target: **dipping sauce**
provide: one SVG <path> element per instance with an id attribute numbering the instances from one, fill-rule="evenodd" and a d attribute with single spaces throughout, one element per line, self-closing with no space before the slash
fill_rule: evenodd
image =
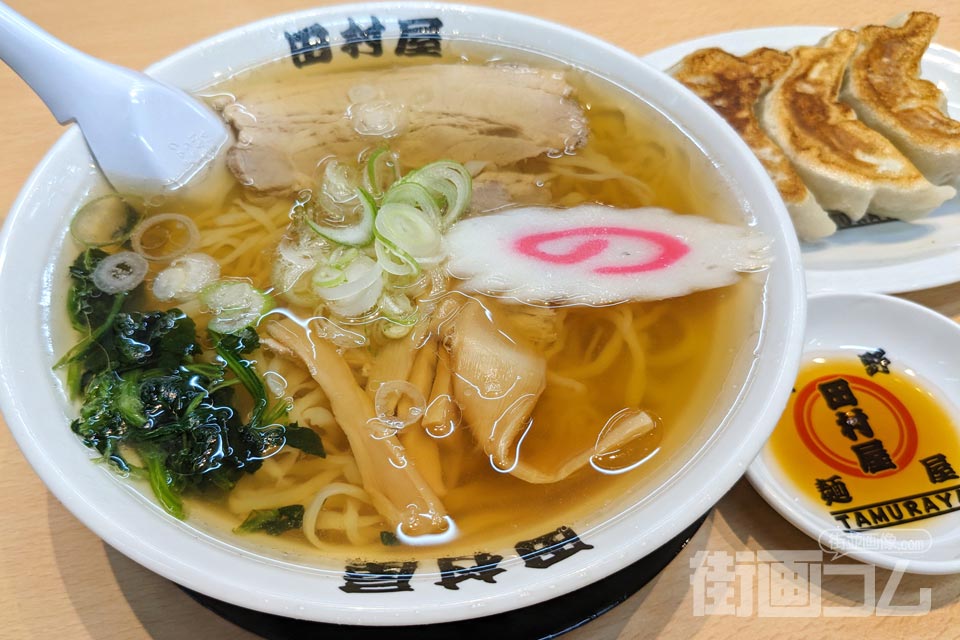
<path id="1" fill-rule="evenodd" d="M 879 349 L 863 352 L 850 350 L 808 355 L 800 371 L 790 401 L 768 445 L 776 462 L 801 496 L 820 504 L 845 531 L 878 529 L 937 517 L 960 509 L 960 444 L 954 412 L 935 386 L 893 356 Z"/>

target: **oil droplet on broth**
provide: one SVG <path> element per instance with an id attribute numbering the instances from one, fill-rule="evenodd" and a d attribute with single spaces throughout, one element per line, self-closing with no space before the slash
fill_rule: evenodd
<path id="1" fill-rule="evenodd" d="M 660 418 L 648 412 L 636 409 L 624 409 L 613 415 L 604 426 L 597 438 L 596 453 L 590 460 L 591 467 L 602 473 L 611 474 L 624 473 L 636 468 L 650 459 L 659 451 L 663 431 Z"/>

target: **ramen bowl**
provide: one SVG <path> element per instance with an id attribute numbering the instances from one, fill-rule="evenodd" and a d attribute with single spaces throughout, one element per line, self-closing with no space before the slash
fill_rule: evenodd
<path id="1" fill-rule="evenodd" d="M 444 557 L 443 551 L 396 552 L 396 557 L 369 563 L 365 557 L 326 558 L 238 538 L 202 518 L 180 521 L 166 514 L 141 487 L 96 464 L 68 426 L 77 411 L 52 367 L 63 347 L 66 268 L 72 256 L 63 257 L 69 221 L 78 204 L 103 187 L 78 129 L 68 131 L 38 166 L 12 209 L 3 232 L 0 303 L 6 311 L 0 324 L 0 378 L 3 414 L 25 456 L 56 497 L 103 540 L 142 565 L 192 590 L 250 609 L 307 620 L 356 625 L 416 625 L 467 619 L 508 611 L 582 588 L 648 555 L 697 521 L 740 477 L 768 438 L 785 404 L 796 373 L 803 334 L 805 298 L 797 243 L 784 206 L 759 163 L 732 130 L 709 108 L 675 82 L 621 50 L 573 30 L 526 16 L 472 7 L 423 3 L 338 6 L 279 16 L 225 33 L 193 46 L 149 68 L 153 77 L 193 91 L 267 61 L 278 60 L 297 69 L 326 64 L 331 58 L 351 59 L 351 45 L 367 46 L 372 26 L 384 40 L 378 54 L 402 65 L 409 52 L 442 58 L 448 41 L 467 41 L 530 52 L 600 76 L 650 106 L 664 126 L 680 130 L 716 187 L 717 194 L 735 204 L 746 223 L 769 240 L 769 267 L 750 277 L 757 288 L 752 330 L 744 342 L 730 347 L 731 372 L 719 383 L 698 430 L 643 482 L 597 504 L 592 513 L 573 520 L 545 518 L 537 535 L 524 534 L 508 545 L 492 544 L 470 556 Z"/>

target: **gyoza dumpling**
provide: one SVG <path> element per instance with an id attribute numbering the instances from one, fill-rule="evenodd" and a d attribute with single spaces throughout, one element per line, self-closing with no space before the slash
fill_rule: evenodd
<path id="1" fill-rule="evenodd" d="M 837 30 L 816 46 L 795 48 L 791 52 L 793 63 L 767 95 L 761 113 L 761 122 L 768 134 L 782 148 L 818 201 L 825 209 L 843 212 L 856 221 L 867 212 L 907 220 L 922 217 L 956 194 L 954 188 L 932 185 L 911 162 L 891 142 L 859 120 L 851 107 L 838 101 L 838 95 L 847 65 L 857 46 L 859 36 L 851 30 Z"/>
<path id="2" fill-rule="evenodd" d="M 939 18 L 931 13 L 913 12 L 893 26 L 866 26 L 860 32 L 859 43 L 851 60 L 841 95 L 842 99 L 853 107 L 860 119 L 892 141 L 903 154 L 907 156 L 930 181 L 936 184 L 956 184 L 960 176 L 960 122 L 950 118 L 946 111 L 946 98 L 935 84 L 919 77 L 921 59 L 937 29 Z"/>

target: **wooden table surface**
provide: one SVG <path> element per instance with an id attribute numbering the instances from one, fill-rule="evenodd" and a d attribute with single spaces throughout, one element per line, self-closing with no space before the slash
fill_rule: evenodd
<path id="1" fill-rule="evenodd" d="M 252 636 L 197 605 L 174 585 L 144 569 L 100 541 L 50 495 L 25 462 L 6 428 L 0 428 L 0 638 L 117 639 L 248 639 Z M 818 550 L 817 544 L 783 520 L 742 480 L 720 503 L 688 546 L 657 578 L 616 609 L 566 636 L 572 640 L 653 638 L 817 638 L 824 637 L 905 638 L 960 638 L 960 576 L 904 576 L 892 604 L 917 603 L 923 588 L 930 588 L 931 611 L 915 617 L 868 615 L 864 617 L 770 617 L 758 615 L 756 605 L 751 615 L 698 615 L 690 561 L 698 551 L 725 554 L 763 550 Z M 634 3 L 623 0 L 486 0 L 485 4 L 543 17 L 596 35 L 636 54 L 644 54 L 676 42 L 717 32 L 775 25 L 854 25 L 885 22 L 900 12 L 923 8 L 943 16 L 937 42 L 960 50 L 960 5 L 954 1 L 918 0 L 911 5 L 900 0 L 770 0 L 740 4 L 727 0 L 650 0 Z M 64 40 L 96 56 L 133 68 L 142 68 L 202 38 L 263 17 L 328 2 L 240 0 L 144 0 L 140 3 L 117 0 L 8 0 L 13 7 Z M 13 73 L 0 64 L 0 210 L 5 216 L 27 176 L 62 131 L 41 103 Z M 823 604 L 852 607 L 864 602 L 864 578 L 823 580 Z M 960 284 L 908 295 L 951 316 L 960 315 Z M 891 578 L 891 572 L 877 569 L 872 580 L 878 597 Z M 794 587 L 805 590 L 804 580 L 794 580 Z"/>

